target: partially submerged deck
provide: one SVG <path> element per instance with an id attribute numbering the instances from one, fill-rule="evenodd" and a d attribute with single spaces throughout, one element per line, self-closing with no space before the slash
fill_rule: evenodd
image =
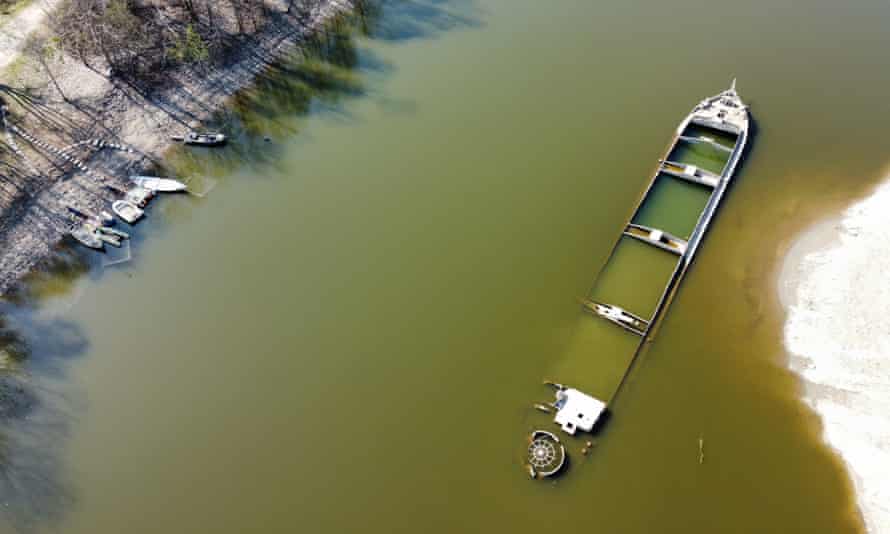
<path id="1" fill-rule="evenodd" d="M 736 92 L 734 83 L 730 89 L 701 102 L 679 126 L 663 158 L 658 160 L 655 172 L 592 287 L 583 308 L 639 337 L 632 362 L 668 305 L 673 293 L 693 259 L 731 180 L 746 145 L 748 129 L 747 109 Z M 628 254 L 623 250 L 629 246 L 627 238 L 648 248 L 644 257 L 638 252 L 632 262 L 626 261 Z M 630 368 L 629 364 L 621 379 L 608 394 L 609 401 L 616 395 Z M 664 269 L 666 257 L 671 258 L 669 273 Z M 617 271 L 629 273 L 625 278 L 613 275 Z"/>
<path id="2" fill-rule="evenodd" d="M 626 223 L 586 298 L 581 300 L 583 310 L 611 325 L 603 328 L 618 327 L 626 332 L 612 336 L 600 331 L 593 339 L 600 345 L 602 359 L 609 363 L 609 373 L 590 375 L 589 362 L 562 363 L 558 378 L 571 381 L 573 386 L 589 395 L 607 399 L 606 407 L 611 403 L 629 374 L 636 359 L 669 303 L 676 288 L 691 263 L 735 172 L 747 142 L 748 128 L 747 108 L 736 92 L 735 81 L 730 89 L 700 102 L 679 126 L 663 158 L 658 160 L 655 172 L 629 219 Z"/>

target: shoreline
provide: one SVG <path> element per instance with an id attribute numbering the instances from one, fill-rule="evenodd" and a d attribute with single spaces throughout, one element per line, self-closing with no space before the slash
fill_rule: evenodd
<path id="1" fill-rule="evenodd" d="M 890 300 L 890 288 L 881 278 L 890 268 L 890 238 L 885 229 L 890 222 L 890 179 L 886 178 L 870 194 L 845 208 L 841 214 L 824 219 L 799 234 L 785 254 L 779 273 L 777 286 L 780 302 L 786 313 L 783 336 L 784 345 L 789 354 L 788 366 L 801 379 L 804 402 L 822 419 L 822 438 L 843 460 L 855 488 L 858 506 L 868 532 L 874 534 L 890 531 L 890 434 L 890 317 L 884 311 Z"/>
<path id="2" fill-rule="evenodd" d="M 146 92 L 117 79 L 111 79 L 71 58 L 59 58 L 55 63 L 55 80 L 39 79 L 43 86 L 39 99 L 8 93 L 0 97 L 13 106 L 11 124 L 53 146 L 60 147 L 88 139 L 99 139 L 126 147 L 129 151 L 117 151 L 101 148 L 81 157 L 88 173 L 53 158 L 53 154 L 4 129 L 0 137 L 7 146 L 10 134 L 42 173 L 24 186 L 12 184 L 16 179 L 27 180 L 30 163 L 10 154 L 20 167 L 7 183 L 0 186 L 0 296 L 7 297 L 21 289 L 22 281 L 43 263 L 51 260 L 66 235 L 65 227 L 74 221 L 66 206 L 71 203 L 81 209 L 99 213 L 120 196 L 117 191 L 131 187 L 128 175 L 148 173 L 175 143 L 169 135 L 194 128 L 209 120 L 238 92 L 249 87 L 271 66 L 293 53 L 299 53 L 303 44 L 323 30 L 326 24 L 353 11 L 357 5 L 357 0 L 322 0 L 302 21 L 281 11 L 257 34 L 251 37 L 222 65 L 177 68 L 170 73 L 170 83 L 162 89 Z M 45 119 L 48 115 L 54 123 L 67 123 L 61 132 Z"/>

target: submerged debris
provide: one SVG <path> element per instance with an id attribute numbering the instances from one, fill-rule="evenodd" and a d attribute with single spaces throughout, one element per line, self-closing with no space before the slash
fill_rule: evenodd
<path id="1" fill-rule="evenodd" d="M 542 430 L 534 430 L 529 437 L 528 456 L 528 469 L 532 478 L 547 477 L 553 476 L 559 472 L 565 464 L 566 458 L 565 448 L 558 438 L 552 433 Z"/>

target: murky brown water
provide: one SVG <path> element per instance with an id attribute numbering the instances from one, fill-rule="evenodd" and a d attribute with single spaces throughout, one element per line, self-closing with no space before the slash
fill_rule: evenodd
<path id="1" fill-rule="evenodd" d="M 612 532 L 852 532 L 859 526 L 845 473 L 819 439 L 818 422 L 797 399 L 797 381 L 785 368 L 774 280 L 777 259 L 795 229 L 866 191 L 886 162 L 885 124 L 890 112 L 888 4 L 752 2 L 719 6 L 703 2 L 544 3 L 527 0 L 391 1 L 369 24 L 371 36 L 339 40 L 333 48 L 338 67 L 321 62 L 276 74 L 232 105 L 233 147 L 171 159 L 180 171 L 214 177 L 218 184 L 205 199 L 163 198 L 137 232 L 132 264 L 34 284 L 51 294 L 7 309 L 7 317 L 32 350 L 22 366 L 41 401 L 28 420 L 4 425 L 5 486 L 9 527 L 88 534 L 126 532 L 531 532 L 554 529 Z M 725 88 L 734 76 L 757 124 L 750 151 L 663 323 L 612 407 L 614 414 L 591 454 L 555 484 L 530 482 L 515 458 L 531 402 L 548 395 L 539 382 L 547 376 L 591 386 L 626 363 L 624 332 L 580 313 L 575 298 L 586 293 L 678 122 L 699 99 Z M 699 437 L 705 442 L 705 462 L 699 465 Z"/>

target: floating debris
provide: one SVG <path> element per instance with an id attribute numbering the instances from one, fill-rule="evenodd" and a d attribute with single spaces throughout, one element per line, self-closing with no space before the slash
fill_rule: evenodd
<path id="1" fill-rule="evenodd" d="M 543 404 L 539 403 L 535 403 L 537 404 L 534 404 L 534 408 L 542 412 L 550 414 L 554 412 L 553 411 L 550 405 Z"/>
<path id="2" fill-rule="evenodd" d="M 93 232 L 97 238 L 103 242 L 119 248 L 121 245 L 121 238 L 117 236 L 101 232 L 97 230 Z"/>
<path id="3" fill-rule="evenodd" d="M 107 227 L 101 227 L 97 229 L 97 232 L 103 233 L 109 235 L 115 236 L 121 239 L 129 239 L 130 235 L 126 232 L 111 228 Z"/>

